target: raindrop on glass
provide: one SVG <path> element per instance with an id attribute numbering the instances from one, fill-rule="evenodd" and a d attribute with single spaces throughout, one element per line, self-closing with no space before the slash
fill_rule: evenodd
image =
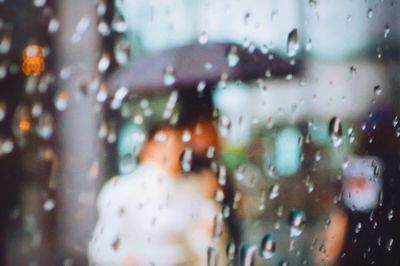
<path id="1" fill-rule="evenodd" d="M 312 48 L 312 39 L 308 39 L 308 40 L 305 47 L 306 51 L 310 51 Z"/>
<path id="2" fill-rule="evenodd" d="M 332 118 L 329 123 L 329 135 L 332 143 L 334 147 L 338 147 L 342 142 L 342 133 L 343 135 L 341 120 L 337 117 L 336 116 Z"/>
<path id="3" fill-rule="evenodd" d="M 180 164 L 183 170 L 183 171 L 187 172 L 191 171 L 192 165 L 192 159 L 193 155 L 192 154 L 192 150 L 189 148 L 185 148 L 180 157 Z"/>
<path id="4" fill-rule="evenodd" d="M 198 42 L 201 44 L 206 44 L 208 41 L 208 37 L 207 33 L 203 31 L 203 32 L 200 33 L 198 37 Z"/>
<path id="5" fill-rule="evenodd" d="M 54 209 L 56 204 L 54 200 L 52 199 L 48 199 L 44 202 L 43 207 L 43 209 L 47 212 L 48 212 Z"/>
<path id="6" fill-rule="evenodd" d="M 290 227 L 290 236 L 292 237 L 296 237 L 300 235 L 303 231 L 304 227 L 306 223 L 306 217 L 304 211 L 297 209 L 292 209 L 289 214 L 288 222 Z"/>
<path id="7" fill-rule="evenodd" d="M 372 18 L 373 15 L 373 11 L 370 7 L 367 11 L 367 16 L 368 18 Z"/>
<path id="8" fill-rule="evenodd" d="M 393 127 L 396 127 L 398 125 L 399 121 L 398 116 L 395 116 L 392 123 L 393 123 Z"/>
<path id="9" fill-rule="evenodd" d="M 123 156 L 121 161 L 120 164 L 120 169 L 122 173 L 130 173 L 135 169 L 136 165 L 136 161 L 134 156 L 133 155 L 133 154 L 128 153 Z"/>
<path id="10" fill-rule="evenodd" d="M 379 96 L 382 92 L 382 89 L 380 85 L 375 85 L 377 86 L 374 86 L 373 90 L 374 88 L 374 91 L 375 95 Z"/>
<path id="11" fill-rule="evenodd" d="M 14 142 L 9 138 L 1 138 L 0 136 L 0 156 L 2 156 L 8 154 L 13 151 L 14 147 Z"/>
<path id="12" fill-rule="evenodd" d="M 229 52 L 227 56 L 228 65 L 229 67 L 233 67 L 237 65 L 240 59 L 238 54 L 238 50 L 237 46 L 232 46 L 229 51 Z"/>
<path id="13" fill-rule="evenodd" d="M 388 221 L 391 221 L 394 215 L 394 213 L 393 209 L 390 209 L 389 213 L 388 214 Z"/>
<path id="14" fill-rule="evenodd" d="M 216 248 L 214 247 L 208 247 L 207 252 L 207 265 L 210 266 L 218 266 L 218 252 Z"/>
<path id="15" fill-rule="evenodd" d="M 111 26 L 113 30 L 119 33 L 124 33 L 126 31 L 127 27 L 126 23 L 122 16 L 116 14 L 113 19 L 111 23 Z"/>
<path id="16" fill-rule="evenodd" d="M 260 250 L 260 254 L 263 258 L 268 259 L 269 259 L 273 257 L 276 251 L 276 243 L 272 236 L 269 234 L 268 234 L 264 236 L 261 242 Z"/>
<path id="17" fill-rule="evenodd" d="M 4 101 L 0 100 L 0 122 L 3 121 L 6 115 L 7 109 L 7 105 Z"/>
<path id="18" fill-rule="evenodd" d="M 69 97 L 69 93 L 65 90 L 59 90 L 55 96 L 54 100 L 54 104 L 57 110 L 62 111 L 66 110 L 66 109 L 68 105 Z"/>
<path id="19" fill-rule="evenodd" d="M 213 236 L 213 239 L 218 239 L 222 236 L 223 232 L 224 223 L 223 216 L 221 213 L 218 213 L 214 218 Z"/>
<path id="20" fill-rule="evenodd" d="M 362 227 L 362 226 L 361 222 L 359 222 L 356 224 L 355 231 L 356 234 L 360 232 Z"/>
<path id="21" fill-rule="evenodd" d="M 236 246 L 234 242 L 232 241 L 231 241 L 227 244 L 226 251 L 227 257 L 229 260 L 233 260 L 235 258 L 236 250 Z"/>
<path id="22" fill-rule="evenodd" d="M 218 127 L 219 131 L 222 136 L 226 136 L 230 133 L 231 127 L 231 121 L 228 116 L 221 115 L 218 120 Z"/>
<path id="23" fill-rule="evenodd" d="M 43 7 L 46 3 L 47 0 L 34 0 L 33 2 L 34 6 L 39 7 Z"/>
<path id="24" fill-rule="evenodd" d="M 350 67 L 350 74 L 353 76 L 356 74 L 357 70 L 355 66 L 353 65 L 351 66 Z"/>
<path id="25" fill-rule="evenodd" d="M 56 33 L 59 29 L 60 27 L 60 23 L 58 19 L 54 18 L 53 18 L 49 21 L 48 28 L 48 32 L 52 34 Z"/>
<path id="26" fill-rule="evenodd" d="M 269 200 L 270 198 L 271 200 L 277 198 L 279 195 L 279 188 L 280 188 L 278 184 L 276 184 L 272 186 L 270 190 L 269 196 Z"/>
<path id="27" fill-rule="evenodd" d="M 175 83 L 176 79 L 175 75 L 174 71 L 175 72 L 174 68 L 171 66 L 167 66 L 164 70 L 163 81 L 165 86 L 171 86 Z"/>
<path id="28" fill-rule="evenodd" d="M 128 63 L 130 56 L 130 44 L 127 40 L 121 39 L 118 41 L 117 41 L 114 47 L 114 55 L 116 62 L 120 65 L 124 65 Z"/>
<path id="29" fill-rule="evenodd" d="M 241 246 L 240 250 L 239 265 L 242 266 L 254 266 L 255 264 L 255 257 L 257 250 L 257 246 L 250 244 L 245 244 Z"/>
<path id="30" fill-rule="evenodd" d="M 395 239 L 391 238 L 387 241 L 386 245 L 386 249 L 389 251 L 393 250 L 392 249 L 393 244 L 394 240 Z"/>
<path id="31" fill-rule="evenodd" d="M 385 25 L 384 34 L 384 38 L 387 38 L 390 32 L 390 28 L 388 24 Z"/>
<path id="32" fill-rule="evenodd" d="M 53 116 L 49 113 L 43 113 L 38 119 L 36 127 L 37 134 L 42 138 L 44 139 L 48 139 L 52 136 L 54 129 L 54 120 Z"/>
<path id="33" fill-rule="evenodd" d="M 287 54 L 290 58 L 291 57 L 295 56 L 299 48 L 299 39 L 297 27 L 288 34 L 287 43 Z"/>
<path id="34" fill-rule="evenodd" d="M 0 40 L 0 54 L 4 54 L 8 53 L 11 47 L 11 37 L 8 35 L 3 35 L 3 36 Z"/>
<path id="35" fill-rule="evenodd" d="M 111 62 L 111 58 L 109 54 L 105 53 L 103 53 L 98 63 L 98 70 L 100 73 L 104 73 L 108 68 L 109 67 Z"/>
<path id="36" fill-rule="evenodd" d="M 99 33 L 103 36 L 107 36 L 109 35 L 111 31 L 109 26 L 105 20 L 100 20 L 97 26 L 97 29 Z"/>

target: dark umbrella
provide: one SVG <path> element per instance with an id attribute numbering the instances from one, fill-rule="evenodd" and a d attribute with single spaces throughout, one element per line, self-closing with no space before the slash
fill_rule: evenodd
<path id="1" fill-rule="evenodd" d="M 140 93 L 149 93 L 157 91 L 176 89 L 195 89 L 198 82 L 203 81 L 208 85 L 217 83 L 220 79 L 222 74 L 225 74 L 229 80 L 235 80 L 248 81 L 264 77 L 268 69 L 273 77 L 280 77 L 297 73 L 301 66 L 298 62 L 294 65 L 274 54 L 264 54 L 259 50 L 250 51 L 237 45 L 229 44 L 207 44 L 205 45 L 193 44 L 164 51 L 160 53 L 140 57 L 136 59 L 129 65 L 118 71 L 112 75 L 109 81 L 110 90 L 113 95 L 118 88 L 126 87 L 129 92 Z M 167 67 L 173 70 L 173 74 L 176 80 L 174 84 L 170 86 L 164 84 L 164 73 Z M 235 49 L 240 62 L 233 67 L 228 66 L 227 56 L 231 49 Z M 208 63 L 209 67 L 205 67 Z"/>

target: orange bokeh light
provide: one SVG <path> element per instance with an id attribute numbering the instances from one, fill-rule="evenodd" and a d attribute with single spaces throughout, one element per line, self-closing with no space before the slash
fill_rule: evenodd
<path id="1" fill-rule="evenodd" d="M 23 53 L 23 61 L 22 70 L 25 75 L 27 75 L 34 74 L 32 75 L 37 76 L 42 72 L 43 72 L 45 66 L 43 52 L 42 47 L 38 45 L 29 45 L 24 48 Z"/>

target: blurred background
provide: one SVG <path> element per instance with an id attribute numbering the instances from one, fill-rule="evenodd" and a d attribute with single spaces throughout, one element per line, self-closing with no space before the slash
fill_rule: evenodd
<path id="1" fill-rule="evenodd" d="M 96 221 L 96 198 L 101 186 L 113 175 L 128 175 L 136 170 L 138 152 L 151 129 L 162 123 L 175 124 L 207 109 L 218 129 L 222 150 L 212 165 L 224 195 L 217 194 L 215 199 L 221 206 L 224 220 L 229 230 L 228 247 L 237 247 L 230 259 L 230 265 L 399 265 L 400 235 L 399 128 L 398 122 L 400 91 L 400 2 L 384 0 L 297 1 L 293 0 L 167 0 L 0 0 L 0 237 L 1 265 L 87 265 L 87 246 Z M 217 54 L 224 58 L 223 67 L 211 57 L 199 67 L 200 50 L 214 44 L 224 45 Z M 183 49 L 194 57 L 179 66 L 168 63 L 164 55 L 176 55 Z M 41 55 L 32 56 L 26 48 L 40 47 Z M 32 72 L 25 74 L 24 67 Z"/>

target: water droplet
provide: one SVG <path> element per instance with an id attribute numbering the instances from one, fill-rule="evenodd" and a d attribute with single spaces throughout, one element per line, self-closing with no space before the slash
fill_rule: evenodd
<path id="1" fill-rule="evenodd" d="M 126 154 L 122 157 L 119 168 L 121 173 L 132 173 L 136 166 L 136 161 L 134 155 L 130 153 L 129 153 L 127 154 Z"/>
<path id="2" fill-rule="evenodd" d="M 372 18 L 373 15 L 373 11 L 370 7 L 367 11 L 367 16 L 368 18 Z"/>
<path id="3" fill-rule="evenodd" d="M 215 194 L 215 199 L 217 202 L 221 202 L 225 199 L 225 195 L 222 189 L 218 189 Z"/>
<path id="4" fill-rule="evenodd" d="M 255 245 L 249 244 L 245 244 L 241 246 L 240 251 L 240 260 L 239 265 L 242 266 L 254 266 L 255 264 L 255 256 L 257 251 L 257 247 Z"/>
<path id="5" fill-rule="evenodd" d="M 267 169 L 267 173 L 269 177 L 275 177 L 277 176 L 277 172 L 276 167 L 275 165 L 271 163 L 271 164 L 268 165 Z"/>
<path id="6" fill-rule="evenodd" d="M 223 232 L 224 223 L 223 219 L 223 215 L 220 213 L 218 213 L 214 218 L 213 236 L 213 239 L 218 239 L 222 236 Z"/>
<path id="7" fill-rule="evenodd" d="M 1 138 L 0 136 L 0 156 L 2 156 L 8 154 L 12 152 L 14 148 L 14 142 L 9 138 Z"/>
<path id="8" fill-rule="evenodd" d="M 279 188 L 280 188 L 278 184 L 276 184 L 272 186 L 270 190 L 269 199 L 272 199 L 270 200 L 277 198 L 279 195 Z"/>
<path id="9" fill-rule="evenodd" d="M 227 56 L 228 66 L 231 67 L 235 67 L 238 63 L 240 59 L 238 54 L 238 50 L 237 46 L 232 46 L 229 51 L 228 55 Z"/>
<path id="10" fill-rule="evenodd" d="M 273 257 L 276 251 L 276 243 L 272 236 L 269 234 L 268 234 L 264 236 L 261 242 L 260 253 L 261 256 L 266 259 L 269 259 Z"/>
<path id="11" fill-rule="evenodd" d="M 107 86 L 103 83 L 104 84 L 101 84 L 97 93 L 96 98 L 99 103 L 101 103 L 105 102 L 108 96 Z"/>
<path id="12" fill-rule="evenodd" d="M 107 123 L 103 121 L 103 122 L 100 123 L 98 133 L 98 137 L 101 139 L 105 139 L 108 133 L 108 128 Z"/>
<path id="13" fill-rule="evenodd" d="M 98 18 L 99 17 L 103 17 L 105 14 L 107 10 L 107 6 L 104 0 L 100 0 L 97 4 L 96 10 Z"/>
<path id="14" fill-rule="evenodd" d="M 130 53 L 131 49 L 129 41 L 128 41 L 124 39 L 121 39 L 117 41 L 114 47 L 114 54 L 116 62 L 120 65 L 124 65 L 127 64 L 130 58 Z"/>
<path id="15" fill-rule="evenodd" d="M 11 39 L 10 35 L 5 34 L 5 36 L 4 34 L 0 41 L 0 54 L 4 54 L 8 53 L 11 47 Z"/>
<path id="16" fill-rule="evenodd" d="M 233 260 L 235 258 L 236 250 L 236 246 L 234 242 L 233 241 L 229 241 L 228 245 L 227 243 L 226 251 L 227 257 L 229 260 Z"/>
<path id="17" fill-rule="evenodd" d="M 113 249 L 115 252 L 119 250 L 120 244 L 120 239 L 121 238 L 117 237 L 116 238 L 111 245 Z"/>
<path id="18" fill-rule="evenodd" d="M 172 66 L 168 66 L 164 69 L 164 73 L 163 80 L 165 86 L 171 86 L 175 83 L 176 79 L 175 75 L 174 71 L 175 72 L 174 68 Z"/>
<path id="19" fill-rule="evenodd" d="M 198 42 L 201 44 L 206 44 L 208 41 L 208 37 L 207 33 L 203 31 L 203 33 L 202 31 L 198 37 Z"/>
<path id="20" fill-rule="evenodd" d="M 388 24 L 385 25 L 384 34 L 384 38 L 387 38 L 390 32 L 390 28 Z"/>
<path id="21" fill-rule="evenodd" d="M 307 43 L 306 44 L 306 48 L 305 46 L 306 51 L 310 51 L 312 48 L 312 39 L 308 39 Z"/>
<path id="22" fill-rule="evenodd" d="M 382 92 L 382 89 L 380 85 L 375 85 L 377 86 L 374 86 L 373 90 L 374 88 L 374 91 L 375 95 L 379 96 Z"/>
<path id="23" fill-rule="evenodd" d="M 208 71 L 211 71 L 213 68 L 213 63 L 209 62 L 206 62 L 204 65 L 204 69 Z"/>
<path id="24" fill-rule="evenodd" d="M 65 90 L 62 89 L 58 91 L 55 97 L 54 102 L 55 106 L 57 110 L 62 111 L 66 110 L 66 109 L 68 105 L 69 97 L 69 93 Z"/>
<path id="25" fill-rule="evenodd" d="M 47 212 L 48 212 L 54 209 L 56 204 L 54 200 L 52 199 L 48 199 L 44 202 L 43 207 L 43 209 Z"/>
<path id="26" fill-rule="evenodd" d="M 395 116 L 393 120 L 393 127 L 396 127 L 398 125 L 399 121 L 399 120 L 398 116 Z"/>
<path id="27" fill-rule="evenodd" d="M 217 178 L 218 176 L 218 183 L 222 186 L 224 186 L 226 183 L 226 167 L 224 165 L 220 165 L 218 169 Z"/>
<path id="28" fill-rule="evenodd" d="M 299 39 L 297 27 L 288 34 L 287 43 L 287 53 L 289 57 L 291 57 L 295 56 L 299 48 Z"/>
<path id="29" fill-rule="evenodd" d="M 37 122 L 36 129 L 38 135 L 44 139 L 48 139 L 52 136 L 54 129 L 54 120 L 53 116 L 49 113 L 43 113 L 39 118 Z"/>
<path id="30" fill-rule="evenodd" d="M 208 247 L 207 252 L 207 265 L 210 266 L 218 266 L 218 252 L 216 248 L 214 247 Z"/>
<path id="31" fill-rule="evenodd" d="M 320 252 L 324 254 L 325 254 L 327 250 L 326 251 L 326 247 L 324 243 L 322 243 L 319 248 L 319 252 Z"/>
<path id="32" fill-rule="evenodd" d="M 219 131 L 222 136 L 226 136 L 230 133 L 231 127 L 231 122 L 230 118 L 224 115 L 221 115 L 218 120 L 218 127 Z"/>
<path id="33" fill-rule="evenodd" d="M 353 64 L 351 67 L 350 65 L 350 73 L 352 76 L 356 74 L 357 70 Z"/>
<path id="34" fill-rule="evenodd" d="M 336 116 L 332 118 L 329 123 L 329 133 L 331 140 L 332 143 L 334 147 L 338 147 L 342 142 L 342 136 L 343 132 L 342 131 L 342 127 L 341 120 L 337 117 Z"/>
<path id="35" fill-rule="evenodd" d="M 308 176 L 306 180 L 306 183 L 305 183 L 307 190 L 308 193 L 312 193 L 314 190 L 314 185 L 312 181 L 310 180 L 310 176 Z"/>
<path id="36" fill-rule="evenodd" d="M 358 234 L 361 230 L 362 226 L 361 222 L 358 222 L 356 225 L 355 229 L 355 233 Z"/>
<path id="37" fill-rule="evenodd" d="M 317 0 L 309 0 L 309 4 L 310 8 L 315 8 L 317 4 Z"/>
<path id="38" fill-rule="evenodd" d="M 6 102 L 5 102 L 1 100 L 0 101 L 0 122 L 3 121 L 6 115 L 7 110 L 7 106 Z"/>
<path id="39" fill-rule="evenodd" d="M 197 86 L 197 91 L 198 93 L 202 93 L 206 87 L 206 82 L 204 81 L 200 81 Z"/>
<path id="40" fill-rule="evenodd" d="M 373 175 L 374 181 L 377 181 L 378 176 L 379 178 L 380 172 L 380 168 L 378 163 L 374 160 L 373 160 L 371 164 Z"/>
<path id="41" fill-rule="evenodd" d="M 289 214 L 288 223 L 289 221 L 290 229 L 290 236 L 292 237 L 296 237 L 300 235 L 303 231 L 304 227 L 306 223 L 306 217 L 304 211 L 297 209 L 292 209 Z"/>
<path id="42" fill-rule="evenodd" d="M 388 221 L 391 221 L 394 215 L 394 210 L 392 209 L 391 208 L 388 214 Z"/>
<path id="43" fill-rule="evenodd" d="M 109 67 L 111 62 L 111 58 L 109 54 L 105 53 L 103 53 L 98 63 L 98 70 L 100 73 L 104 73 Z"/>
<path id="44" fill-rule="evenodd" d="M 289 266 L 289 262 L 285 260 L 282 260 L 279 264 L 279 266 Z"/>
<path id="45" fill-rule="evenodd" d="M 342 168 L 344 169 L 348 167 L 349 163 L 349 157 L 347 157 L 343 159 L 342 164 Z"/>
<path id="46" fill-rule="evenodd" d="M 119 33 L 124 33 L 126 31 L 127 27 L 126 23 L 122 16 L 121 16 L 117 14 L 113 17 L 112 23 L 111 21 L 111 26 L 113 30 Z"/>
<path id="47" fill-rule="evenodd" d="M 185 148 L 180 157 L 180 163 L 183 170 L 183 171 L 187 172 L 191 171 L 192 165 L 192 161 L 193 153 L 191 149 L 189 148 Z"/>
<path id="48" fill-rule="evenodd" d="M 46 4 L 47 0 L 34 0 L 33 2 L 34 6 L 38 7 L 42 7 Z"/>
<path id="49" fill-rule="evenodd" d="M 54 33 L 58 32 L 58 31 L 60 27 L 60 23 L 58 19 L 57 18 L 53 18 L 51 19 L 50 20 L 48 26 L 48 31 L 50 34 L 54 34 Z"/>
<path id="50" fill-rule="evenodd" d="M 108 36 L 110 34 L 111 30 L 109 26 L 105 20 L 100 20 L 98 23 L 97 28 L 98 32 L 103 36 Z"/>
<path id="51" fill-rule="evenodd" d="M 71 39 L 72 43 L 79 43 L 81 40 L 84 33 L 88 28 L 90 24 L 90 19 L 87 15 L 86 17 L 82 17 L 78 22 L 76 27 L 75 30 L 74 34 L 73 34 Z"/>
<path id="52" fill-rule="evenodd" d="M 117 132 L 116 134 L 117 129 L 116 128 L 116 124 L 112 122 L 110 123 L 109 124 L 108 129 L 107 142 L 111 144 L 111 143 L 115 143 L 117 138 Z"/>
<path id="53" fill-rule="evenodd" d="M 393 238 L 390 238 L 387 243 L 386 245 L 386 249 L 389 251 L 393 250 L 392 249 L 393 244 L 394 240 Z"/>

